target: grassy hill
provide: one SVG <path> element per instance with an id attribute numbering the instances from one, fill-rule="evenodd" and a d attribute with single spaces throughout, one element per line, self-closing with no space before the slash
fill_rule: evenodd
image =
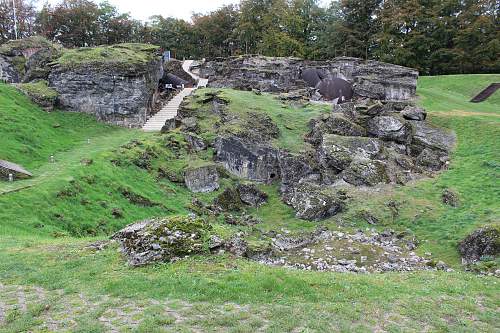
<path id="1" fill-rule="evenodd" d="M 99 252 L 87 247 L 91 242 L 102 239 L 125 224 L 151 216 L 186 213 L 192 197 L 184 187 L 160 176 L 159 170 L 176 173 L 191 162 L 187 156 L 174 154 L 171 143 L 182 144 L 182 140 L 174 136 L 169 138 L 102 125 L 83 115 L 57 112 L 45 113 L 10 86 L 0 85 L 0 134 L 5 144 L 0 145 L 0 158 L 23 164 L 35 174 L 34 179 L 12 184 L 0 183 L 0 319 L 3 310 L 5 320 L 0 332 L 55 331 L 101 332 L 114 328 L 137 332 L 190 331 L 264 332 L 399 331 L 498 331 L 498 279 L 461 272 L 456 243 L 477 226 L 499 222 L 498 185 L 500 158 L 497 144 L 500 140 L 500 92 L 481 104 L 472 104 L 467 101 L 490 82 L 500 82 L 500 75 L 421 77 L 419 84 L 420 103 L 429 110 L 431 123 L 452 129 L 457 133 L 458 143 L 450 169 L 435 178 L 365 197 L 341 216 L 321 223 L 335 229 L 341 221 L 344 229 L 366 228 L 368 224 L 358 214 L 368 209 L 380 219 L 380 229 L 389 227 L 415 234 L 421 242 L 418 252 L 431 252 L 435 260 L 444 260 L 456 269 L 454 273 L 424 272 L 363 275 L 295 271 L 269 267 L 227 256 L 189 258 L 173 263 L 137 269 L 127 268 L 114 246 Z M 276 186 L 262 186 L 270 196 L 270 203 L 253 212 L 264 220 L 262 230 L 286 228 L 292 231 L 314 229 L 318 224 L 296 220 L 291 209 L 280 202 Z M 251 93 L 227 91 L 238 112 L 251 102 L 254 111 L 270 109 L 270 116 L 279 123 L 281 113 L 290 111 L 268 96 L 255 96 Z M 441 204 L 441 192 L 450 187 L 460 194 L 462 206 L 453 208 Z M 290 137 L 304 130 L 293 121 L 292 125 L 278 144 L 295 146 Z M 398 203 L 398 215 L 386 205 L 390 201 Z M 44 328 L 43 322 L 60 322 L 62 326 Z M 143 166 L 143 152 L 150 154 L 149 165 Z M 292 120 L 307 119 L 308 114 L 300 113 Z M 56 155 L 56 163 L 49 163 L 48 156 Z M 201 200 L 211 200 L 210 195 L 202 196 Z M 91 159 L 93 164 L 81 163 Z"/>

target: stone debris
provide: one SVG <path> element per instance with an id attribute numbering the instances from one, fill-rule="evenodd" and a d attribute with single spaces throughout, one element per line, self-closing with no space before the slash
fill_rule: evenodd
<path id="1" fill-rule="evenodd" d="M 304 270 L 364 273 L 399 271 L 429 270 L 436 269 L 428 265 L 429 260 L 415 254 L 408 246 L 411 240 L 401 239 L 394 232 L 386 232 L 378 233 L 372 230 L 367 232 L 359 231 L 354 234 L 336 231 L 322 231 L 306 238 L 290 238 L 280 234 L 272 240 L 274 250 L 271 255 L 261 255 L 254 258 L 261 263 L 276 266 L 281 266 Z M 443 262 L 440 269 L 447 269 Z"/>

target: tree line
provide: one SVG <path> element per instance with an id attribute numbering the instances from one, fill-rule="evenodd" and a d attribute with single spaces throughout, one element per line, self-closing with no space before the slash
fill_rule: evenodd
<path id="1" fill-rule="evenodd" d="M 224 57 L 242 54 L 260 54 L 270 56 L 294 56 L 308 59 L 323 60 L 339 56 L 350 56 L 384 61 L 416 68 L 423 74 L 488 73 L 500 71 L 500 33 L 499 4 L 497 0 L 345 0 L 333 1 L 327 6 L 319 6 L 319 0 L 242 0 L 239 5 L 224 6 L 208 14 L 194 14 L 191 22 L 180 19 L 154 15 L 146 23 L 135 19 L 129 14 L 120 12 L 107 1 L 97 4 L 88 0 L 63 0 L 57 5 L 46 4 L 38 11 L 33 0 L 14 0 L 17 10 L 18 34 L 20 38 L 37 34 L 68 47 L 81 47 L 128 42 L 139 42 L 152 43 L 171 51 L 176 58 L 203 58 Z M 0 0 L 0 43 L 15 38 L 12 0 Z"/>

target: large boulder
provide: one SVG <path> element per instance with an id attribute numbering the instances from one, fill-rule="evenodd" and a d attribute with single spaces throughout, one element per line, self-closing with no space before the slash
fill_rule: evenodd
<path id="1" fill-rule="evenodd" d="M 411 142 L 413 134 L 413 129 L 411 124 L 397 117 L 393 116 L 378 116 L 368 121 L 368 133 L 383 140 L 394 141 L 399 143 L 403 143 L 407 144 Z"/>
<path id="2" fill-rule="evenodd" d="M 280 178 L 279 158 L 279 154 L 278 150 L 268 145 L 248 142 L 234 136 L 222 137 L 217 138 L 215 143 L 216 157 L 216 161 L 222 164 L 227 171 L 241 178 L 259 182 L 268 183 Z"/>
<path id="3" fill-rule="evenodd" d="M 358 137 L 331 135 L 330 134 L 324 136 L 318 151 L 319 162 L 323 168 L 336 170 L 338 172 L 342 171 L 350 165 L 354 158 L 358 157 L 371 159 L 377 156 L 383 148 L 381 142 L 375 138 Z"/>
<path id="4" fill-rule="evenodd" d="M 325 219 L 335 215 L 341 211 L 344 208 L 346 199 L 344 195 L 335 191 L 329 187 L 308 182 L 302 182 L 291 189 L 284 195 L 283 200 L 289 205 L 293 207 L 296 212 L 296 217 L 302 219 L 314 221 Z"/>
<path id="5" fill-rule="evenodd" d="M 178 258 L 205 252 L 208 247 L 206 243 L 212 227 L 202 219 L 183 216 L 176 216 L 174 217 L 161 218 L 142 221 L 128 226 L 116 233 L 111 237 L 120 243 L 122 252 L 126 257 L 130 266 L 141 266 L 158 262 L 169 262 Z"/>
<path id="6" fill-rule="evenodd" d="M 202 193 L 213 192 L 219 188 L 219 177 L 216 165 L 212 164 L 207 164 L 209 165 L 204 165 L 186 168 L 184 180 L 186 185 L 189 190 L 195 193 Z"/>
<path id="7" fill-rule="evenodd" d="M 429 124 L 425 122 L 419 121 L 413 121 L 412 124 L 415 130 L 415 135 L 413 136 L 412 145 L 414 149 L 417 153 L 421 152 L 424 148 L 428 148 L 433 150 L 437 150 L 446 153 L 450 152 L 453 148 L 455 144 L 456 140 L 456 136 L 451 132 L 449 132 L 441 128 L 438 128 Z"/>
<path id="8" fill-rule="evenodd" d="M 381 183 L 389 183 L 390 179 L 388 175 L 386 169 L 385 164 L 380 161 L 363 158 L 356 158 L 343 173 L 343 177 L 344 181 L 353 185 L 360 186 L 374 186 Z"/>
<path id="9" fill-rule="evenodd" d="M 253 184 L 240 184 L 237 188 L 239 195 L 241 201 L 245 204 L 254 207 L 258 207 L 265 203 L 268 199 L 268 195 L 262 191 Z"/>
<path id="10" fill-rule="evenodd" d="M 459 243 L 458 249 L 465 263 L 472 263 L 478 261 L 484 256 L 498 256 L 500 253 L 500 225 L 493 225 L 480 228 L 472 233 Z"/>
<path id="11" fill-rule="evenodd" d="M 425 120 L 427 116 L 427 112 L 423 108 L 414 106 L 407 106 L 402 112 L 401 110 L 401 115 L 406 119 L 408 120 L 423 121 Z"/>
<path id="12" fill-rule="evenodd" d="M 281 151 L 279 158 L 279 164 L 281 176 L 282 191 L 285 191 L 287 187 L 296 185 L 300 181 L 304 179 L 313 177 L 319 174 L 318 169 L 314 156 L 310 156 L 308 153 L 304 154 L 292 154 L 287 152 Z"/>

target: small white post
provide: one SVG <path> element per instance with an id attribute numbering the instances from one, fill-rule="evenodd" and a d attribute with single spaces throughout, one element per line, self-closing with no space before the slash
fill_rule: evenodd
<path id="1" fill-rule="evenodd" d="M 55 159 L 54 155 L 51 155 L 50 158 L 50 163 L 55 163 Z"/>
<path id="2" fill-rule="evenodd" d="M 90 144 L 91 143 L 91 139 L 87 139 L 87 144 Z"/>
<path id="3" fill-rule="evenodd" d="M 15 5 L 15 0 L 12 0 L 13 8 L 13 14 L 14 24 L 15 38 L 17 41 L 18 37 L 17 22 L 16 8 Z"/>
<path id="4" fill-rule="evenodd" d="M 14 180 L 14 176 L 11 172 L 8 176 L 9 180 L 9 182 L 13 182 Z"/>

